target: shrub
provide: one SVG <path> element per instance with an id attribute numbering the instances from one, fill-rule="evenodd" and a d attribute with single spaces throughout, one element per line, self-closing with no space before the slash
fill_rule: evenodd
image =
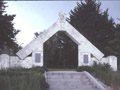
<path id="1" fill-rule="evenodd" d="M 44 73 L 44 72 L 48 70 L 44 67 L 42 67 L 36 66 L 38 67 L 34 67 L 28 70 L 33 71 Z"/>
<path id="2" fill-rule="evenodd" d="M 86 66 L 82 66 L 77 68 L 77 71 L 86 71 L 92 74 L 92 75 L 100 80 L 107 85 L 111 86 L 114 90 L 120 90 L 120 71 L 118 71 L 116 72 L 111 70 L 110 65 L 106 64 L 98 64 L 94 63 L 92 67 Z"/>
<path id="3" fill-rule="evenodd" d="M 16 69 L 14 68 L 6 70 L 0 70 L 0 90 L 47 90 L 48 86 L 49 87 L 45 80 L 45 78 L 43 74 L 44 68 L 40 67 L 42 68 L 38 67 L 35 67 L 30 69 L 16 68 Z"/>
<path id="4" fill-rule="evenodd" d="M 82 72 L 80 71 L 86 71 L 90 73 L 94 72 L 94 69 L 92 67 L 88 66 L 81 66 L 76 69 L 76 71 L 80 72 L 78 71 Z"/>

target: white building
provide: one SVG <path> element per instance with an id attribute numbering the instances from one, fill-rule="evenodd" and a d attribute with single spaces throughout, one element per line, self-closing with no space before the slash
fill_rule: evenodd
<path id="1" fill-rule="evenodd" d="M 93 65 L 93 63 L 94 61 L 98 63 L 105 63 L 109 64 L 114 71 L 118 70 L 117 69 L 117 58 L 116 56 L 112 56 L 104 57 L 104 54 L 99 50 L 89 41 L 80 33 L 70 24 L 66 21 L 63 13 L 60 13 L 58 19 L 53 25 L 43 32 L 41 32 L 39 36 L 32 41 L 25 47 L 16 53 L 17 56 L 10 56 L 6 54 L 4 54 L 0 55 L 0 64 L 1 68 L 6 68 L 20 66 L 25 68 L 29 68 L 33 66 L 43 66 L 44 61 L 43 58 L 43 48 L 44 42 L 45 42 L 56 33 L 59 31 L 64 31 L 66 35 L 72 39 L 78 46 L 78 66 L 83 66 L 81 65 L 89 66 Z M 32 56 L 28 56 L 31 54 L 32 54 Z"/>

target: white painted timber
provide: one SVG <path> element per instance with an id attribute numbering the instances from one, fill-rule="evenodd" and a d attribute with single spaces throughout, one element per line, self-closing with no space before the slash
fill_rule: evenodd
<path id="1" fill-rule="evenodd" d="M 43 46 L 46 41 L 55 34 L 59 31 L 64 31 L 66 35 L 70 37 L 78 46 L 79 47 L 78 50 L 78 63 L 79 61 L 78 66 L 84 65 L 83 64 L 83 59 L 80 57 L 82 57 L 81 54 L 83 53 L 87 53 L 91 54 L 96 58 L 99 60 L 101 60 L 104 55 L 100 50 L 99 50 L 89 41 L 80 33 L 70 24 L 66 21 L 63 15 L 61 14 L 58 20 L 49 28 L 43 32 L 41 32 L 39 36 L 28 44 L 28 45 L 16 53 L 18 56 L 19 57 L 23 60 L 30 54 L 32 53 L 33 54 L 32 57 L 33 61 L 35 61 L 34 58 L 34 54 L 37 50 L 37 52 L 41 52 L 41 53 L 43 57 L 44 52 L 43 54 Z M 42 63 L 40 64 L 35 64 L 39 66 L 43 65 L 43 63 Z M 42 56 L 42 61 L 44 61 L 43 58 Z"/>

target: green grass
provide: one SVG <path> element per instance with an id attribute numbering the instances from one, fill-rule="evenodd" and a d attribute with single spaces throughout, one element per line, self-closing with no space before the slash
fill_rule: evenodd
<path id="1" fill-rule="evenodd" d="M 49 86 L 45 80 L 45 78 L 43 74 L 45 73 L 43 72 L 47 70 L 46 69 L 42 67 L 35 67 L 30 69 L 16 68 L 4 70 L 0 70 L 0 90 L 46 90 L 50 87 Z M 107 65 L 100 65 L 102 64 L 98 65 L 94 64 L 92 67 L 86 66 L 79 67 L 76 69 L 48 69 L 48 71 L 76 71 L 74 70 L 81 71 L 87 71 L 107 85 L 111 87 L 115 90 L 120 90 L 120 71 L 115 72 L 111 70 L 109 65 L 105 64 Z"/>
<path id="2" fill-rule="evenodd" d="M 36 67 L 29 69 L 17 68 L 5 70 L 0 70 L 0 90 L 48 90 L 46 89 L 50 86 L 46 83 L 45 78 L 43 74 L 44 72 L 44 68 Z"/>
<path id="3" fill-rule="evenodd" d="M 112 71 L 109 65 L 107 64 L 101 65 L 103 64 L 96 65 L 98 64 L 94 64 L 92 67 L 86 66 L 79 67 L 75 70 L 80 71 L 87 71 L 92 74 L 92 75 L 100 80 L 105 84 L 111 87 L 115 90 L 120 90 L 120 71 Z"/>

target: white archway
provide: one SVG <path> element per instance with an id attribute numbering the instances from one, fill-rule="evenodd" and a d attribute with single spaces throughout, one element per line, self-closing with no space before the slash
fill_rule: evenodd
<path id="1" fill-rule="evenodd" d="M 87 59 L 86 60 L 88 59 L 88 62 L 90 62 L 91 54 L 97 59 L 99 60 L 105 55 L 99 50 L 90 42 L 80 33 L 71 25 L 65 20 L 65 17 L 63 13 L 60 13 L 57 22 L 54 23 L 51 27 L 44 31 L 40 33 L 40 35 L 35 39 L 29 43 L 26 47 L 22 49 L 18 52 L 16 54 L 20 57 L 18 58 L 25 59 L 31 52 L 32 54 L 32 60 L 34 65 L 37 66 L 43 66 L 43 46 L 44 42 L 45 42 L 56 33 L 59 31 L 65 31 L 68 37 L 69 36 L 76 44 L 77 42 L 78 48 L 78 66 L 85 65 L 90 65 L 90 63 L 85 63 L 87 62 L 83 60 Z M 40 53 L 41 57 L 41 59 L 40 63 L 36 63 L 35 60 L 35 53 Z"/>

